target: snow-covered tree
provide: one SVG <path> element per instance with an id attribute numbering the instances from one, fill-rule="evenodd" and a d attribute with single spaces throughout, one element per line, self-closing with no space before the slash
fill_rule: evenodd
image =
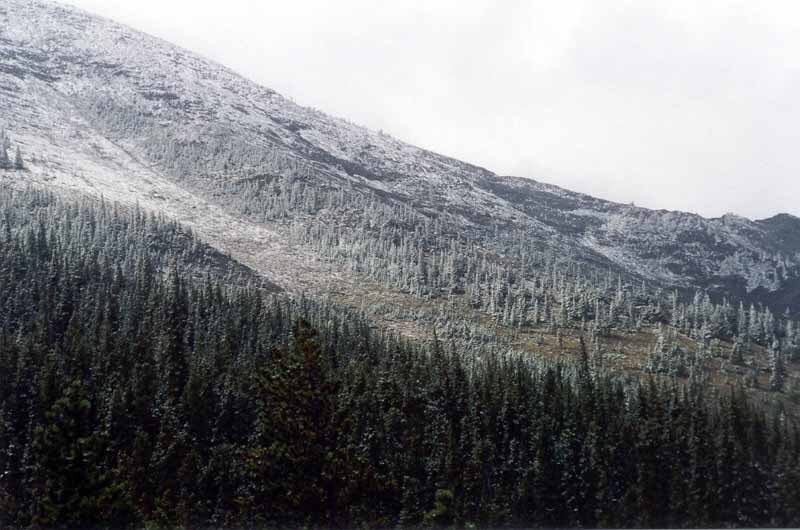
<path id="1" fill-rule="evenodd" d="M 11 169 L 11 161 L 8 154 L 8 151 L 10 147 L 10 141 L 4 129 L 0 129 L 0 169 Z"/>
<path id="2" fill-rule="evenodd" d="M 741 365 L 744 361 L 743 356 L 743 346 L 740 341 L 740 337 L 736 337 L 733 343 L 731 351 L 730 359 L 733 364 Z"/>
<path id="3" fill-rule="evenodd" d="M 770 378 L 770 390 L 775 391 L 782 391 L 783 389 L 786 375 L 786 371 L 784 355 L 776 338 L 773 342 L 769 349 L 771 369 L 772 371 Z"/>
<path id="4" fill-rule="evenodd" d="M 24 168 L 24 164 L 20 148 L 21 147 L 17 146 L 15 154 L 14 164 L 14 168 L 17 170 L 23 170 Z"/>

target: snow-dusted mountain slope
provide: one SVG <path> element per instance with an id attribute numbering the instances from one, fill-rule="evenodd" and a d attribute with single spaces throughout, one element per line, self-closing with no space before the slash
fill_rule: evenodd
<path id="1" fill-rule="evenodd" d="M 681 212 L 657 211 L 611 203 L 527 179 L 498 176 L 487 170 L 406 144 L 389 136 L 301 106 L 214 63 L 158 39 L 77 10 L 38 0 L 0 0 L 0 121 L 26 156 L 27 172 L 0 171 L 3 180 L 94 193 L 168 213 L 198 229 L 205 238 L 291 289 L 306 290 L 337 273 L 336 282 L 358 281 L 323 264 L 310 249 L 290 243 L 279 228 L 242 213 L 253 209 L 234 207 L 257 190 L 272 189 L 287 201 L 302 184 L 303 200 L 326 205 L 341 204 L 344 196 L 368 197 L 397 211 L 436 220 L 477 245 L 491 244 L 497 232 L 518 232 L 539 246 L 589 264 L 669 286 L 698 287 L 800 310 L 800 219 L 786 214 L 758 222 L 731 215 L 712 220 Z M 301 215 L 296 208 L 291 215 L 343 226 L 353 220 L 344 208 L 313 207 Z"/>

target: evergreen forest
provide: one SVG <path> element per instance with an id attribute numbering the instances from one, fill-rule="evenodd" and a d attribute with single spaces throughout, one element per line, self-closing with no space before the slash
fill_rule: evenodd
<path id="1" fill-rule="evenodd" d="M 597 367 L 588 337 L 576 361 L 549 360 L 491 345 L 467 349 L 446 337 L 414 342 L 374 327 L 363 313 L 322 300 L 286 296 L 251 270 L 204 244 L 192 231 L 168 219 L 103 201 L 61 199 L 46 191 L 0 188 L 0 527 L 12 529 L 175 528 L 430 528 L 800 526 L 800 432 L 786 409 L 756 405 L 742 385 L 714 386 L 700 378 L 670 377 L 665 343 L 651 353 L 652 369 L 636 377 Z M 740 310 L 739 331 L 735 306 L 700 300 L 676 301 L 674 316 L 664 307 L 664 320 L 686 328 L 744 337 L 741 345 L 783 337 L 772 353 L 775 365 L 783 366 L 785 352 L 794 353 L 796 329 L 764 312 Z M 471 292 L 484 284 L 478 264 L 455 279 L 451 288 Z M 528 311 L 539 314 L 537 293 L 517 293 Z M 591 316 L 600 325 L 628 314 L 605 309 Z M 565 296 L 581 301 L 575 282 L 558 284 Z M 513 307 L 514 296 L 501 292 L 506 313 L 523 318 Z M 582 305 L 574 311 L 555 318 L 578 319 Z M 700 318 L 692 309 L 706 304 L 709 312 Z M 560 304 L 541 312 L 558 315 Z"/>

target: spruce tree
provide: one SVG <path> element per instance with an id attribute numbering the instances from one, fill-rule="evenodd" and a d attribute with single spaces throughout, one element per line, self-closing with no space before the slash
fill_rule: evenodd
<path id="1" fill-rule="evenodd" d="M 17 146 L 15 154 L 14 165 L 14 169 L 19 170 L 23 170 L 24 168 L 24 164 L 20 148 L 21 147 Z"/>
<path id="2" fill-rule="evenodd" d="M 9 169 L 12 167 L 10 157 L 9 159 L 8 150 L 10 147 L 10 141 L 4 129 L 0 129 L 0 169 Z"/>
<path id="3" fill-rule="evenodd" d="M 743 357 L 742 352 L 743 347 L 740 341 L 739 337 L 735 337 L 731 351 L 730 358 L 732 363 L 738 365 L 742 365 L 744 361 Z"/>
<path id="4" fill-rule="evenodd" d="M 783 391 L 786 374 L 784 355 L 776 338 L 772 343 L 769 350 L 770 358 L 770 363 L 772 372 L 770 378 L 770 390 L 775 391 Z"/>

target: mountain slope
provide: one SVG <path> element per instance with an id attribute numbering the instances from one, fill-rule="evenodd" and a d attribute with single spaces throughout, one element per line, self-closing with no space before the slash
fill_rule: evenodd
<path id="1" fill-rule="evenodd" d="M 100 194 L 164 211 L 195 227 L 210 241 L 294 291 L 321 289 L 320 277 L 335 273 L 304 246 L 296 244 L 274 226 L 275 215 L 255 216 L 251 196 L 273 205 L 276 196 L 291 203 L 293 193 L 308 203 L 308 190 L 314 190 L 314 206 L 303 209 L 293 205 L 286 218 L 345 227 L 366 222 L 358 201 L 405 212 L 419 222 L 438 222 L 442 231 L 503 255 L 496 234 L 516 234 L 537 249 L 570 258 L 598 270 L 610 270 L 632 279 L 641 278 L 665 287 L 709 288 L 712 292 L 800 310 L 800 242 L 796 236 L 800 220 L 788 215 L 755 222 L 734 215 L 710 220 L 687 213 L 650 210 L 608 202 L 530 180 L 497 176 L 490 171 L 409 145 L 387 136 L 299 105 L 220 66 L 171 45 L 112 22 L 54 4 L 27 0 L 5 0 L 0 7 L 0 118 L 27 155 L 28 181 Z M 337 270 L 337 281 L 359 283 L 353 276 Z M 343 207 L 337 196 L 347 195 Z"/>
<path id="2" fill-rule="evenodd" d="M 93 201 L 64 201 L 36 190 L 17 193 L 0 188 L 0 499 L 0 527 L 6 529 L 289 528 L 574 527 L 799 526 L 797 433 L 783 410 L 772 422 L 738 390 L 717 401 L 715 395 L 673 384 L 624 382 L 585 359 L 579 370 L 485 349 L 483 358 L 466 357 L 461 347 L 440 343 L 427 348 L 372 331 L 370 323 L 350 310 L 304 298 L 266 297 L 262 291 L 187 274 L 194 265 L 224 264 L 175 222 L 148 222 L 140 211 L 122 213 L 117 206 Z"/>

